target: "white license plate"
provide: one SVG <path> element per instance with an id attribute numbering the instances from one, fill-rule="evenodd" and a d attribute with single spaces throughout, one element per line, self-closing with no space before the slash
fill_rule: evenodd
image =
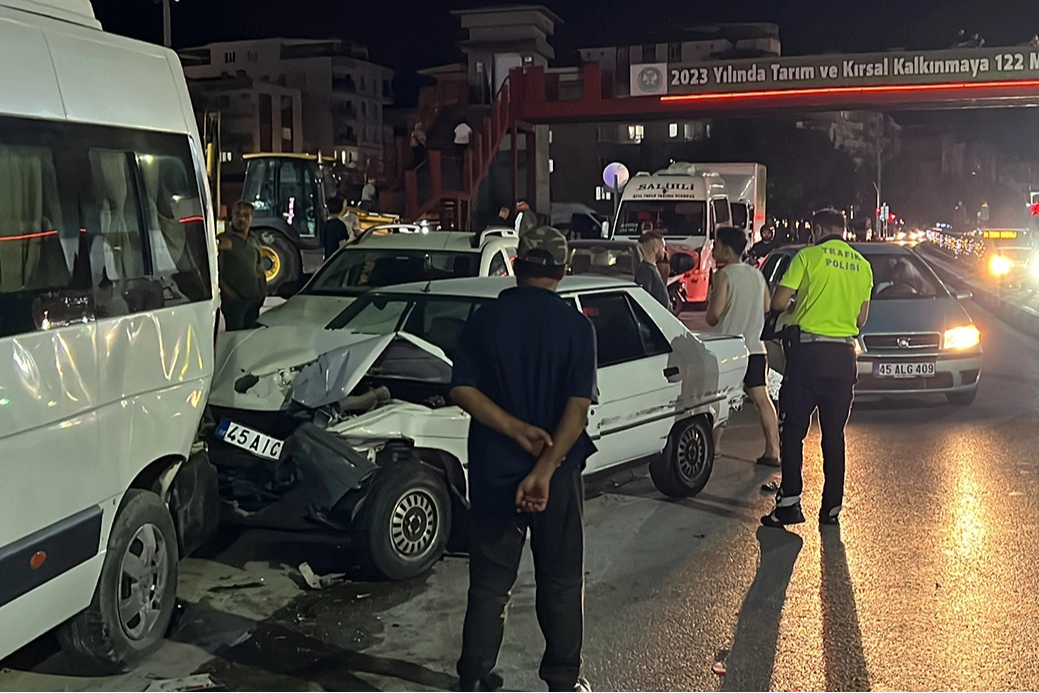
<path id="1" fill-rule="evenodd" d="M 227 443 L 243 449 L 259 457 L 278 461 L 285 441 L 271 437 L 237 423 L 223 419 L 217 428 L 216 437 Z"/>
<path id="2" fill-rule="evenodd" d="M 875 375 L 879 377 L 906 378 L 922 378 L 933 377 L 935 374 L 935 363 L 920 363 L 894 362 L 892 363 L 877 363 L 874 368 Z"/>

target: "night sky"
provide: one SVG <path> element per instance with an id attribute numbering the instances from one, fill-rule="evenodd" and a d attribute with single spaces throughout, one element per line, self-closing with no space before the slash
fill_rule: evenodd
<path id="1" fill-rule="evenodd" d="M 544 4 L 564 19 L 553 40 L 559 64 L 577 64 L 576 48 L 599 45 L 640 44 L 647 30 L 659 31 L 669 26 L 716 22 L 771 22 L 779 24 L 783 53 L 793 55 L 834 51 L 855 52 L 901 47 L 912 49 L 950 48 L 962 28 L 970 35 L 979 33 L 990 46 L 1023 44 L 1039 32 L 1039 0 L 749 0 L 725 0 L 721 2 L 644 0 L 546 0 Z M 512 4 L 517 2 L 458 0 L 181 0 L 173 6 L 173 39 L 175 49 L 221 40 L 273 37 L 325 38 L 338 37 L 367 43 L 373 60 L 398 70 L 397 96 L 407 103 L 417 91 L 415 69 L 461 60 L 456 44 L 463 36 L 451 9 Z M 929 114 L 922 117 L 967 135 L 982 131 L 1002 149 L 1039 157 L 1039 116 L 1033 109 L 966 114 Z M 152 0 L 93 0 L 94 9 L 106 30 L 154 42 L 162 42 L 162 6 Z"/>
<path id="2" fill-rule="evenodd" d="M 645 29 L 708 22 L 770 21 L 779 24 L 784 53 L 791 55 L 829 51 L 866 51 L 897 47 L 918 49 L 950 47 L 959 29 L 981 34 L 989 45 L 1008 45 L 1027 41 L 1039 31 L 1039 3 L 1033 0 L 726 0 L 722 2 L 643 0 L 548 0 L 544 3 L 565 21 L 554 41 L 559 59 L 573 58 L 573 48 L 620 43 L 639 44 Z M 173 46 L 184 47 L 224 39 L 272 37 L 338 37 L 365 41 L 376 61 L 402 71 L 449 62 L 459 56 L 454 46 L 460 32 L 450 9 L 519 3 L 463 0 L 181 0 L 174 5 Z M 147 40 L 162 41 L 161 6 L 150 0 L 92 0 L 97 14 L 107 30 Z"/>

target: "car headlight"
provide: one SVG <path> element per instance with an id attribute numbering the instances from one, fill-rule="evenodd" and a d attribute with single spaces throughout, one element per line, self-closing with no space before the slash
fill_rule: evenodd
<path id="1" fill-rule="evenodd" d="M 992 257 L 989 263 L 989 269 L 991 274 L 997 277 L 1001 277 L 1006 275 L 1011 271 L 1013 264 L 1011 260 L 1006 256 L 997 254 Z"/>
<path id="2" fill-rule="evenodd" d="M 974 324 L 951 328 L 944 332 L 944 349 L 949 350 L 966 350 L 974 348 L 980 344 L 980 331 Z"/>

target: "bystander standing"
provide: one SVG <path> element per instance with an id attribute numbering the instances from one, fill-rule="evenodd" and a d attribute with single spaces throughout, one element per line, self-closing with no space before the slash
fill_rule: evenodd
<path id="1" fill-rule="evenodd" d="M 590 405 L 596 400 L 596 339 L 592 322 L 554 293 L 567 268 L 568 250 L 564 236 L 554 228 L 540 226 L 521 235 L 515 269 L 518 284 L 476 312 L 467 323 L 455 354 L 451 398 L 472 416 L 468 442 L 471 517 L 468 606 L 464 622 L 462 652 L 458 664 L 461 690 L 494 690 L 502 685 L 494 669 L 503 638 L 505 614 L 528 532 L 535 561 L 536 610 L 546 645 L 539 672 L 551 691 L 590 690 L 580 675 L 583 633 L 584 549 L 582 467 L 596 448 L 585 430 Z"/>

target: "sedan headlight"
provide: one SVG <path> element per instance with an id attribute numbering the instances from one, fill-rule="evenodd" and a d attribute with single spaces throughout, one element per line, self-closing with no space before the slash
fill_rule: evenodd
<path id="1" fill-rule="evenodd" d="M 944 349 L 961 351 L 971 349 L 980 345 L 980 332 L 976 326 L 972 324 L 952 328 L 945 331 L 944 336 Z"/>

